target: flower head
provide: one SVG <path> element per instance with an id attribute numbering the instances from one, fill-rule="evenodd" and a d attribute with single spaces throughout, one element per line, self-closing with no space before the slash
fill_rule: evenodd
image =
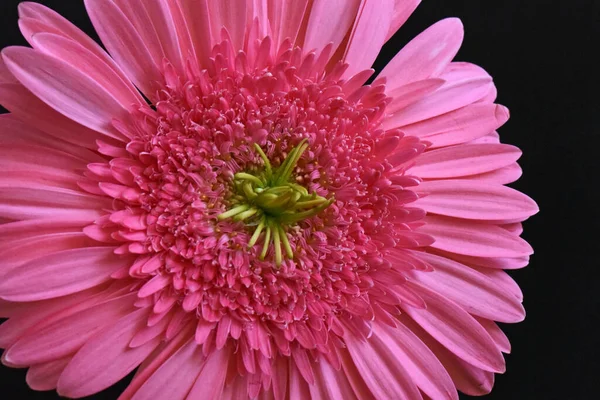
<path id="1" fill-rule="evenodd" d="M 109 55 L 65 19 L 39 4 L 22 3 L 20 27 L 33 48 L 5 48 L 0 63 L 0 103 L 12 113 L 0 117 L 1 164 L 7 172 L 0 180 L 1 256 L 0 312 L 11 319 L 0 327 L 0 346 L 7 348 L 1 360 L 9 366 L 29 367 L 28 382 L 36 390 L 56 389 L 66 397 L 84 397 L 108 387 L 140 366 L 122 399 L 267 398 L 356 398 L 457 399 L 457 389 L 471 395 L 491 391 L 494 373 L 504 372 L 503 352 L 509 352 L 509 343 L 494 321 L 517 322 L 524 318 L 519 289 L 503 270 L 524 267 L 532 250 L 520 237 L 521 222 L 538 210 L 533 200 L 504 185 L 519 178 L 518 149 L 500 143 L 496 131 L 508 118 L 507 108 L 494 104 L 495 87 L 487 72 L 471 64 L 451 62 L 462 42 L 462 26 L 456 18 L 438 22 L 405 47 L 371 84 L 365 84 L 375 71 L 369 69 L 382 45 L 408 17 L 420 1 L 283 1 L 150 0 L 145 2 L 90 0 L 84 2 Z"/>

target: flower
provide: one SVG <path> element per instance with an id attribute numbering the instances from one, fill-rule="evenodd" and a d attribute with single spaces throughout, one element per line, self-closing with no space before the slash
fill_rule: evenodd
<path id="1" fill-rule="evenodd" d="M 533 250 L 520 236 L 521 222 L 538 211 L 534 201 L 505 185 L 520 177 L 518 148 L 500 143 L 496 130 L 508 120 L 507 108 L 494 104 L 496 91 L 490 75 L 475 65 L 452 61 L 463 39 L 461 21 L 449 18 L 434 25 L 408 44 L 370 84 L 371 65 L 382 46 L 417 7 L 419 0 L 291 1 L 85 0 L 87 10 L 110 57 L 87 36 L 53 11 L 33 2 L 20 4 L 20 29 L 33 48 L 4 48 L 0 65 L 0 103 L 12 113 L 0 116 L 0 164 L 5 172 L 0 179 L 1 248 L 0 315 L 10 319 L 0 326 L 4 365 L 29 368 L 26 379 L 33 390 L 57 390 L 60 395 L 76 398 L 97 393 L 139 368 L 121 399 L 273 398 L 390 399 L 458 399 L 457 390 L 474 396 L 490 392 L 495 374 L 504 372 L 509 342 L 495 322 L 515 323 L 525 318 L 520 289 L 503 270 L 525 267 Z"/>

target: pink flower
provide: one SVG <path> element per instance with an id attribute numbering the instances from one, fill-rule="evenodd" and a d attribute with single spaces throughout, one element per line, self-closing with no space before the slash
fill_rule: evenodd
<path id="1" fill-rule="evenodd" d="M 508 120 L 507 108 L 493 103 L 497 94 L 491 76 L 475 65 L 452 61 L 464 38 L 459 19 L 442 20 L 410 42 L 370 85 L 371 66 L 381 48 L 418 5 L 419 0 L 260 0 L 256 1 L 158 0 L 85 0 L 89 14 L 110 56 L 68 21 L 37 3 L 20 5 L 20 29 L 33 48 L 4 48 L 0 65 L 0 103 L 12 113 L 0 116 L 0 238 L 0 316 L 10 318 L 0 328 L 4 365 L 29 368 L 26 380 L 34 390 L 56 390 L 63 396 L 77 398 L 99 392 L 139 368 L 121 399 L 422 399 L 458 399 L 457 390 L 474 396 L 490 392 L 495 373 L 503 373 L 510 344 L 495 322 L 516 323 L 525 317 L 520 289 L 503 270 L 526 267 L 533 249 L 520 237 L 522 221 L 538 211 L 534 201 L 505 185 L 519 178 L 519 149 L 500 143 L 496 130 Z"/>

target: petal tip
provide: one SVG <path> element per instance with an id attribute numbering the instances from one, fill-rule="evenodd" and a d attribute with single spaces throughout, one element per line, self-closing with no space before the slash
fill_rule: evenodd
<path id="1" fill-rule="evenodd" d="M 495 112 L 495 116 L 498 121 L 500 125 L 500 126 L 507 122 L 510 118 L 510 112 L 508 108 L 504 106 L 500 105 L 497 105 L 496 108 Z"/>

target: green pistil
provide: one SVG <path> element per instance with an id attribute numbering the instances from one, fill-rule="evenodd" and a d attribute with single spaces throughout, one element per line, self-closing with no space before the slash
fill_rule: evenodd
<path id="1" fill-rule="evenodd" d="M 232 199 L 232 208 L 218 216 L 219 221 L 231 218 L 236 221 L 244 221 L 256 227 L 254 232 L 248 244 L 249 248 L 255 246 L 264 231 L 263 246 L 260 257 L 264 259 L 268 251 L 269 246 L 273 243 L 276 266 L 280 266 L 285 255 L 291 259 L 294 255 L 287 235 L 286 228 L 308 218 L 315 216 L 327 208 L 334 202 L 333 198 L 327 199 L 314 193 L 310 194 L 306 188 L 291 181 L 293 172 L 298 162 L 308 147 L 306 138 L 290 152 L 282 164 L 275 171 L 263 150 L 256 143 L 254 146 L 264 164 L 264 170 L 257 174 L 244 172 L 235 174 L 234 179 L 234 187 L 236 194 Z"/>

